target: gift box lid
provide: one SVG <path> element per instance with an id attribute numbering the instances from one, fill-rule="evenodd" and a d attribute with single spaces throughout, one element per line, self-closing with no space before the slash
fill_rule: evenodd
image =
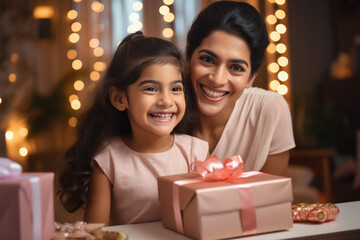
<path id="1" fill-rule="evenodd" d="M 206 214 L 226 211 L 241 210 L 241 204 L 239 192 L 243 188 L 251 187 L 253 190 L 255 207 L 259 207 L 284 202 L 291 202 L 293 199 L 291 182 L 290 178 L 272 175 L 258 172 L 258 174 L 245 178 L 239 179 L 233 182 L 221 181 L 206 181 L 198 183 L 193 183 L 182 185 L 179 190 L 180 202 L 180 209 L 184 211 L 196 196 L 197 206 L 197 210 L 199 214 Z M 159 200 L 163 204 L 167 204 L 172 205 L 173 201 L 173 196 L 172 192 L 173 188 L 173 183 L 180 180 L 201 179 L 200 175 L 188 173 L 190 174 L 182 174 L 158 177 Z M 223 202 L 226 198 L 226 204 L 218 204 Z"/>

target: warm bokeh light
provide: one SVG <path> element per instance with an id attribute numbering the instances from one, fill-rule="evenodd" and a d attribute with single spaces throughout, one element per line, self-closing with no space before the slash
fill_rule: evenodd
<path id="1" fill-rule="evenodd" d="M 70 10 L 67 14 L 67 18 L 70 20 L 74 20 L 76 17 L 77 19 L 78 13 L 76 10 Z"/>
<path id="2" fill-rule="evenodd" d="M 287 66 L 288 64 L 288 59 L 284 56 L 282 56 L 278 58 L 278 64 L 283 67 Z"/>
<path id="3" fill-rule="evenodd" d="M 283 5 L 285 2 L 285 0 L 275 0 L 275 3 L 279 5 Z"/>
<path id="4" fill-rule="evenodd" d="M 276 52 L 276 47 L 274 43 L 270 43 L 267 48 L 267 50 L 270 54 L 271 52 L 271 54 Z"/>
<path id="5" fill-rule="evenodd" d="M 76 127 L 77 123 L 77 118 L 75 117 L 71 117 L 70 119 L 69 117 L 68 124 L 70 127 Z"/>
<path id="6" fill-rule="evenodd" d="M 27 156 L 28 154 L 28 149 L 25 147 L 23 147 L 19 149 L 19 154 L 23 157 Z"/>
<path id="7" fill-rule="evenodd" d="M 2 102 L 2 98 L 0 96 L 0 105 Z"/>
<path id="8" fill-rule="evenodd" d="M 76 80 L 74 83 L 74 85 L 73 85 L 75 90 L 79 91 L 83 90 L 85 85 L 84 86 L 84 82 L 80 80 Z"/>
<path id="9" fill-rule="evenodd" d="M 279 19 L 284 19 L 286 16 L 285 12 L 282 10 L 280 9 L 275 12 L 275 16 Z"/>
<path id="10" fill-rule="evenodd" d="M 288 89 L 287 86 L 286 86 L 282 84 L 278 86 L 277 91 L 279 94 L 284 95 L 288 93 Z"/>
<path id="11" fill-rule="evenodd" d="M 164 14 L 163 18 L 165 22 L 173 22 L 175 18 L 175 15 L 173 13 L 169 13 L 165 15 Z"/>
<path id="12" fill-rule="evenodd" d="M 92 81 L 96 81 L 100 79 L 100 73 L 96 71 L 92 71 L 90 74 L 90 78 Z"/>
<path id="13" fill-rule="evenodd" d="M 75 59 L 77 56 L 77 51 L 73 49 L 72 49 L 68 51 L 67 54 L 67 58 L 71 60 Z"/>
<path id="14" fill-rule="evenodd" d="M 288 80 L 288 73 L 284 71 L 280 71 L 278 74 L 278 79 L 282 81 L 283 81 L 283 82 Z"/>
<path id="15" fill-rule="evenodd" d="M 174 34 L 172 29 L 170 28 L 165 28 L 162 33 L 162 35 L 166 38 L 171 38 L 173 35 Z"/>
<path id="16" fill-rule="evenodd" d="M 73 0 L 74 2 L 78 2 L 78 3 L 82 1 L 83 0 Z"/>
<path id="17" fill-rule="evenodd" d="M 138 2 L 134 2 L 132 6 L 133 8 L 133 10 L 137 11 L 141 11 L 143 7 L 143 6 L 142 2 L 136 1 Z"/>
<path id="18" fill-rule="evenodd" d="M 14 133 L 11 131 L 6 131 L 5 136 L 6 139 L 8 140 L 12 140 L 14 137 Z"/>
<path id="19" fill-rule="evenodd" d="M 174 3 L 174 0 L 163 0 L 163 3 L 167 5 L 170 5 Z"/>
<path id="20" fill-rule="evenodd" d="M 281 37 L 279 33 L 275 31 L 274 31 L 270 33 L 270 39 L 274 41 L 279 41 Z"/>
<path id="21" fill-rule="evenodd" d="M 54 11 L 52 7 L 50 6 L 36 6 L 33 12 L 33 17 L 36 19 L 49 19 L 53 17 L 54 13 Z"/>
<path id="22" fill-rule="evenodd" d="M 71 103 L 71 108 L 74 110 L 79 110 L 81 107 L 81 102 L 78 100 L 73 100 Z"/>
<path id="23" fill-rule="evenodd" d="M 140 17 L 138 13 L 132 12 L 129 16 L 129 20 L 132 22 L 136 22 L 139 21 Z"/>
<path id="24" fill-rule="evenodd" d="M 15 82 L 17 78 L 16 74 L 12 73 L 10 73 L 8 77 L 8 80 L 13 83 Z"/>
<path id="25" fill-rule="evenodd" d="M 72 22 L 71 29 L 73 32 L 77 32 L 81 30 L 82 26 L 80 22 L 74 22 L 73 24 Z"/>
<path id="26" fill-rule="evenodd" d="M 95 38 L 92 38 L 91 40 L 90 38 L 89 45 L 91 48 L 95 48 L 99 46 L 100 42 L 99 39 Z"/>
<path id="27" fill-rule="evenodd" d="M 74 70 L 78 70 L 82 68 L 82 61 L 78 59 L 74 60 L 72 63 L 72 67 Z"/>
<path id="28" fill-rule="evenodd" d="M 20 128 L 19 131 L 20 136 L 25 137 L 28 135 L 28 129 L 24 127 L 22 128 Z"/>
<path id="29" fill-rule="evenodd" d="M 93 67 L 95 68 L 93 69 L 99 72 L 107 70 L 106 69 L 106 63 L 104 62 L 95 62 Z"/>
<path id="30" fill-rule="evenodd" d="M 99 47 L 98 47 L 96 48 L 95 48 L 93 52 L 94 54 L 94 56 L 99 57 L 101 57 L 102 56 L 104 52 L 103 48 Z"/>
<path id="31" fill-rule="evenodd" d="M 286 31 L 287 30 L 285 25 L 283 24 L 278 24 L 276 27 L 276 31 L 280 33 L 280 34 L 284 34 Z"/>
<path id="32" fill-rule="evenodd" d="M 266 19 L 266 20 L 268 23 L 273 25 L 274 24 L 277 22 L 277 19 L 274 15 L 270 14 L 272 15 L 268 15 Z"/>
<path id="33" fill-rule="evenodd" d="M 164 5 L 163 5 L 159 8 L 159 12 L 161 15 L 165 15 L 169 13 L 170 12 L 170 8 L 168 6 Z"/>
<path id="34" fill-rule="evenodd" d="M 268 0 L 268 2 L 273 4 L 274 2 L 275 4 L 275 0 Z"/>
<path id="35" fill-rule="evenodd" d="M 12 53 L 10 57 L 11 62 L 15 63 L 16 62 L 18 61 L 18 54 L 14 53 Z"/>
<path id="36" fill-rule="evenodd" d="M 69 96 L 69 101 L 70 103 L 74 101 L 75 100 L 79 100 L 79 97 L 75 94 L 73 94 Z"/>
<path id="37" fill-rule="evenodd" d="M 99 13 L 103 11 L 104 9 L 104 5 L 101 3 L 97 1 L 94 1 L 91 5 L 91 7 L 94 12 Z"/>
<path id="38" fill-rule="evenodd" d="M 72 43 L 77 43 L 79 41 L 80 37 L 78 33 L 71 33 L 69 36 L 69 41 Z"/>
<path id="39" fill-rule="evenodd" d="M 280 53 L 285 53 L 287 49 L 286 45 L 282 43 L 280 43 L 276 45 L 276 51 Z"/>
<path id="40" fill-rule="evenodd" d="M 127 32 L 129 33 L 133 33 L 142 29 L 143 25 L 142 23 L 138 21 L 139 22 L 136 22 L 132 24 L 129 26 L 128 25 Z"/>
<path id="41" fill-rule="evenodd" d="M 280 68 L 278 64 L 276 63 L 270 63 L 269 66 L 269 71 L 274 73 L 278 72 Z"/>
<path id="42" fill-rule="evenodd" d="M 280 82 L 277 80 L 272 80 L 269 85 L 270 89 L 274 91 L 276 91 L 279 86 L 280 86 Z"/>

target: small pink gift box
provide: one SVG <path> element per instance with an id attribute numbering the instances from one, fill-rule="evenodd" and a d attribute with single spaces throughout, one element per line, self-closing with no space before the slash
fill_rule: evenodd
<path id="1" fill-rule="evenodd" d="M 196 239 L 222 239 L 288 229 L 293 226 L 291 204 L 293 199 L 291 183 L 291 179 L 258 172 L 244 172 L 247 177 L 232 181 L 207 181 L 202 179 L 202 177 L 192 173 L 158 177 L 158 183 L 159 199 L 161 203 L 162 217 L 162 226 Z M 179 213 L 177 216 L 175 205 L 179 205 Z"/>
<path id="2" fill-rule="evenodd" d="M 36 172 L 32 173 L 24 173 L 18 176 L 14 176 L 10 178 L 0 179 L 0 233 L 1 239 L 22 240 L 48 240 L 53 238 L 54 234 L 54 195 L 53 191 L 54 179 L 54 173 Z"/>

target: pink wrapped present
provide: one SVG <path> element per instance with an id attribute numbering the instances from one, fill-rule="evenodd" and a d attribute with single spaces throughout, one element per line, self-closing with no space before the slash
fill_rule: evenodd
<path id="1" fill-rule="evenodd" d="M 217 166 L 201 163 L 198 167 L 198 174 L 191 173 L 158 177 L 158 184 L 159 198 L 161 205 L 163 226 L 196 239 L 221 239 L 289 229 L 293 226 L 291 203 L 293 199 L 291 183 L 291 179 L 259 172 L 242 172 L 243 165 L 238 166 L 230 161 L 225 161 L 224 165 L 217 163 Z"/>
<path id="2" fill-rule="evenodd" d="M 4 176 L 11 171 L 6 172 L 7 169 L 0 162 L 0 170 L 2 174 L 0 174 L 0 233 L 1 239 L 24 240 L 48 240 L 54 237 L 54 195 L 53 191 L 54 177 L 54 173 L 23 173 L 16 171 L 16 173 L 11 176 Z M 6 162 L 1 159 L 2 163 Z"/>

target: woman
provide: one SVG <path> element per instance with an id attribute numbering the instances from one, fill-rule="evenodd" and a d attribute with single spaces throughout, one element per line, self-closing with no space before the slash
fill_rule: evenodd
<path id="1" fill-rule="evenodd" d="M 243 2 L 220 1 L 210 5 L 199 14 L 193 23 L 188 33 L 186 54 L 187 70 L 192 83 L 196 105 L 196 120 L 192 126 L 191 134 L 209 142 L 209 150 L 211 154 L 223 159 L 233 155 L 240 154 L 245 161 L 245 169 L 265 172 L 278 175 L 284 175 L 289 159 L 289 150 L 295 146 L 290 112 L 287 103 L 281 95 L 277 93 L 251 87 L 257 75 L 264 57 L 264 53 L 269 43 L 266 26 L 261 16 L 253 6 Z"/>

